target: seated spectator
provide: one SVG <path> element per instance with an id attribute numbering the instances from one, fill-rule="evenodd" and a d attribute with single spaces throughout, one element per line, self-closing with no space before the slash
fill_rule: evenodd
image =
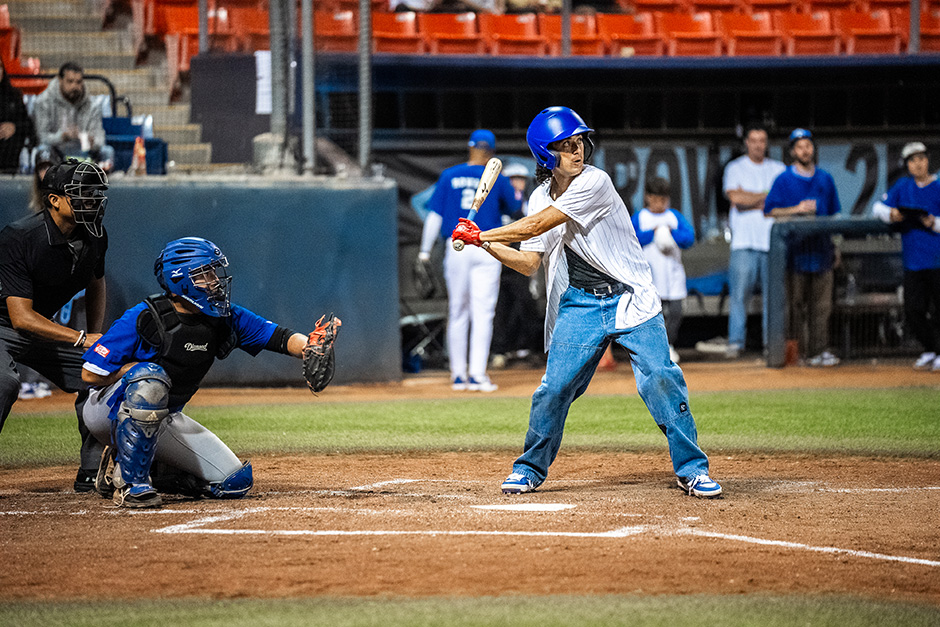
<path id="1" fill-rule="evenodd" d="M 45 146 L 36 152 L 35 159 L 35 165 L 33 169 L 33 181 L 29 204 L 31 210 L 38 213 L 42 211 L 44 207 L 42 197 L 41 183 L 46 172 L 50 167 L 63 163 L 64 159 L 61 153 L 55 148 L 49 146 Z"/>
<path id="2" fill-rule="evenodd" d="M 34 141 L 34 130 L 32 121 L 28 114 L 22 93 L 12 85 L 1 60 L 0 63 L 0 172 L 14 173 L 19 169 L 21 151 L 27 143 Z"/>
<path id="3" fill-rule="evenodd" d="M 81 160 L 92 160 L 108 173 L 113 168 L 114 149 L 106 144 L 101 111 L 88 97 L 85 89 L 83 69 L 75 63 L 67 62 L 61 66 L 57 76 L 37 98 L 34 110 L 34 120 L 41 147 L 51 146 L 56 148 L 66 157 L 74 157 Z"/>

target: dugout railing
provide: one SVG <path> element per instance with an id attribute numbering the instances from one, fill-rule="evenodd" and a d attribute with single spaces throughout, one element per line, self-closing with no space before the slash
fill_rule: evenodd
<path id="1" fill-rule="evenodd" d="M 817 236 L 830 238 L 834 251 L 833 282 L 828 323 L 829 347 L 841 360 L 876 359 L 915 354 L 917 347 L 904 326 L 903 295 L 903 270 L 900 235 L 897 230 L 875 219 L 856 217 L 846 218 L 835 217 L 777 221 L 772 228 L 768 267 L 768 292 L 765 296 L 768 311 L 767 366 L 778 368 L 810 358 L 805 347 L 788 337 L 788 326 L 791 309 L 787 293 L 788 259 L 792 250 Z"/>

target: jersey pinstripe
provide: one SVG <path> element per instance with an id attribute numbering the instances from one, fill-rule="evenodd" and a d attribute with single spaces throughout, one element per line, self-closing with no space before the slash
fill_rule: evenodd
<path id="1" fill-rule="evenodd" d="M 568 222 L 521 244 L 521 249 L 544 253 L 548 306 L 546 317 L 546 346 L 549 344 L 560 297 L 568 285 L 567 264 L 562 249 L 566 246 L 597 269 L 632 287 L 635 292 L 618 325 L 622 328 L 633 327 L 653 317 L 661 311 L 661 304 L 652 282 L 651 271 L 635 233 L 629 212 L 607 173 L 593 166 L 587 165 L 559 198 L 552 200 L 549 195 L 549 181 L 534 189 L 529 201 L 529 214 L 554 206 L 571 218 Z"/>

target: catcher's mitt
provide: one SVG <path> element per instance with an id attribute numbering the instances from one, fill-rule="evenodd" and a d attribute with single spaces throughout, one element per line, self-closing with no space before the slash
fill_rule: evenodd
<path id="1" fill-rule="evenodd" d="M 340 319 L 331 314 L 329 319 L 324 322 L 325 314 L 317 321 L 314 331 L 309 334 L 307 343 L 302 352 L 303 366 L 303 376 L 312 392 L 317 394 L 327 387 L 333 377 L 335 369 L 335 360 L 333 347 L 339 328 L 342 324 Z"/>

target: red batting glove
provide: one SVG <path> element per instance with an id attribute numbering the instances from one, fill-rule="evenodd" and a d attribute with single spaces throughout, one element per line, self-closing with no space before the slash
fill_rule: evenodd
<path id="1" fill-rule="evenodd" d="M 461 241 L 478 247 L 482 245 L 480 237 L 480 228 L 472 221 L 465 218 L 460 218 L 458 225 L 452 233 L 452 239 Z"/>

